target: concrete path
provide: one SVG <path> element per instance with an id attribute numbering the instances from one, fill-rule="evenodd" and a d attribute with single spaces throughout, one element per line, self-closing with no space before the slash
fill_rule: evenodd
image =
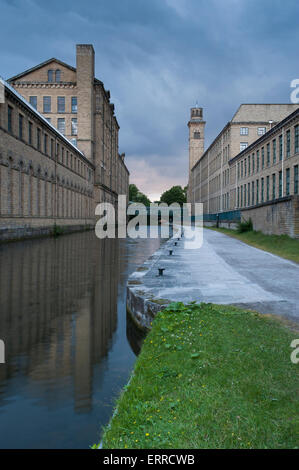
<path id="1" fill-rule="evenodd" d="M 174 240 L 169 240 L 160 251 L 160 255 L 147 272 L 142 273 L 142 288 L 145 293 L 157 299 L 164 299 L 187 302 L 192 300 L 226 304 L 232 304 L 256 310 L 262 313 L 272 313 L 286 316 L 292 320 L 299 321 L 299 265 L 250 246 L 242 242 L 215 231 L 204 229 L 203 234 L 203 245 L 199 248 L 187 249 L 188 245 L 184 238 L 177 242 L 178 246 L 174 246 Z M 158 267 L 164 267 L 165 269 L 163 277 L 157 277 Z M 169 256 L 169 248 L 174 250 L 173 256 Z M 185 233 L 188 237 L 189 229 L 185 228 Z"/>

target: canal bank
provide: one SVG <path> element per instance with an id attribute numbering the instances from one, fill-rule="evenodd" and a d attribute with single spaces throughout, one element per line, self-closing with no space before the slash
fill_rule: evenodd
<path id="1" fill-rule="evenodd" d="M 211 304 L 184 304 L 177 302 L 169 305 L 155 316 L 151 330 L 145 340 L 129 383 L 117 402 L 115 413 L 103 436 L 102 449 L 139 449 L 252 448 L 293 448 L 297 446 L 298 406 L 296 365 L 290 359 L 290 344 L 296 334 L 277 320 L 260 314 L 235 307 Z"/>
<path id="2" fill-rule="evenodd" d="M 290 345 L 297 333 L 273 315 L 263 315 L 271 311 L 275 313 L 284 308 L 285 316 L 296 321 L 296 311 L 292 295 L 295 284 L 289 287 L 288 299 L 282 297 L 283 284 L 274 275 L 275 293 L 260 281 L 277 265 L 285 274 L 298 276 L 298 268 L 295 264 L 240 243 L 230 245 L 227 237 L 205 230 L 202 247 L 188 248 L 188 228 L 185 228 L 184 238 L 171 238 L 129 277 L 127 288 L 127 312 L 141 331 L 148 332 L 130 380 L 117 402 L 114 415 L 104 433 L 101 448 L 107 448 L 292 448 L 296 446 L 296 427 L 299 423 L 295 416 L 298 403 L 296 392 L 298 385 L 295 367 L 290 358 Z M 241 270 L 236 258 L 247 264 L 247 271 Z M 249 259 L 254 277 L 247 277 Z M 258 261 L 263 263 L 258 272 Z M 262 314 L 254 311 L 257 306 Z"/>

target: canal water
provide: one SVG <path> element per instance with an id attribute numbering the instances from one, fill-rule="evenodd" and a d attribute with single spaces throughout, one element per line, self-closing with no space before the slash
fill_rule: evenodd
<path id="1" fill-rule="evenodd" d="M 126 310 L 126 283 L 128 276 L 154 252 L 160 247 L 161 239 L 97 239 L 92 231 L 59 237 L 0 245 L 0 338 L 5 342 L 6 364 L 0 364 L 0 448 L 86 448 L 100 440 L 102 427 L 109 421 L 116 398 L 129 377 L 136 358 L 135 354 L 139 347 L 134 342 L 131 327 L 127 329 Z"/>

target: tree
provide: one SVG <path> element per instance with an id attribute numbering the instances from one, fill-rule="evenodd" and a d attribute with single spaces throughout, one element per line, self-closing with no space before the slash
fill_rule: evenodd
<path id="1" fill-rule="evenodd" d="M 146 206 L 150 206 L 151 202 L 146 195 L 139 191 L 139 190 L 135 184 L 130 184 L 129 187 L 129 201 L 134 202 L 141 203 L 145 205 Z"/>
<path id="2" fill-rule="evenodd" d="M 134 184 L 130 184 L 129 187 L 129 201 L 135 201 L 137 197 L 138 191 L 138 189 L 136 185 Z"/>
<path id="3" fill-rule="evenodd" d="M 186 203 L 186 198 L 185 187 L 184 189 L 180 186 L 173 186 L 173 187 L 166 191 L 161 195 L 160 202 L 164 202 L 168 204 L 169 205 L 175 202 L 180 204 L 182 207 L 183 203 Z"/>

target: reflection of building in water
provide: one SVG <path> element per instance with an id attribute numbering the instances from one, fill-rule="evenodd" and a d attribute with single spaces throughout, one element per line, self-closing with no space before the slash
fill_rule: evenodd
<path id="1" fill-rule="evenodd" d="M 39 397 L 46 396 L 46 402 L 57 401 L 58 396 L 65 400 L 68 395 L 67 387 L 74 386 L 75 406 L 78 411 L 87 411 L 91 406 L 91 394 L 93 365 L 100 362 L 107 352 L 112 335 L 116 328 L 117 320 L 117 290 L 119 275 L 119 241 L 115 239 L 98 240 L 92 233 L 81 233 L 54 239 L 37 240 L 0 247 L 0 288 L 1 298 L 0 335 L 6 345 L 6 364 L 0 367 L 0 407 L 1 405 L 1 381 L 12 376 L 19 371 L 39 384 L 42 392 Z"/>

